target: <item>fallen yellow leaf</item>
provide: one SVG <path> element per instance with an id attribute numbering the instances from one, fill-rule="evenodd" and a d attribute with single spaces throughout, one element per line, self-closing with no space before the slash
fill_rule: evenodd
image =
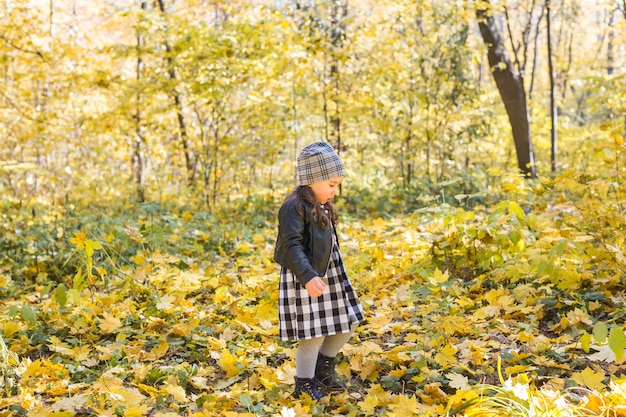
<path id="1" fill-rule="evenodd" d="M 116 317 L 109 313 L 105 312 L 103 315 L 103 319 L 100 320 L 99 325 L 100 328 L 103 333 L 110 333 L 120 328 L 122 324 L 120 319 Z"/>
<path id="2" fill-rule="evenodd" d="M 597 373 L 588 367 L 582 371 L 573 373 L 571 377 L 574 381 L 591 389 L 598 390 L 604 390 L 605 386 L 602 381 L 604 380 L 605 376 L 604 372 L 598 371 Z"/>

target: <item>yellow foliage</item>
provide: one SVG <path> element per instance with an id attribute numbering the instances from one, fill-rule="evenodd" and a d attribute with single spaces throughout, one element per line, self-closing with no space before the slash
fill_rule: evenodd
<path id="1" fill-rule="evenodd" d="M 387 414 L 392 417 L 404 417 L 409 416 L 418 415 L 422 409 L 418 401 L 416 395 L 411 397 L 404 395 L 399 395 L 391 399 L 391 403 L 388 405 L 390 412 Z"/>
<path id="2" fill-rule="evenodd" d="M 14 334 L 24 329 L 24 326 L 20 323 L 18 323 L 14 321 L 10 321 L 2 324 L 3 336 L 7 338 L 11 338 Z"/>
<path id="3" fill-rule="evenodd" d="M 457 362 L 456 356 L 457 350 L 456 348 L 450 345 L 445 345 L 447 346 L 442 347 L 436 355 L 434 359 L 445 369 L 447 367 L 452 364 L 456 364 Z"/>
<path id="4" fill-rule="evenodd" d="M 286 362 L 276 370 L 277 374 L 277 378 L 280 383 L 287 384 L 292 384 L 296 375 L 296 371 L 294 366 L 290 363 Z"/>
<path id="5" fill-rule="evenodd" d="M 536 399 L 537 410 L 568 399 L 566 386 L 576 383 L 580 402 L 590 413 L 622 416 L 626 401 L 623 384 L 606 376 L 620 376 L 625 344 L 619 318 L 621 271 L 626 239 L 611 235 L 612 230 L 622 230 L 624 224 L 607 213 L 602 228 L 590 231 L 592 224 L 576 222 L 594 194 L 609 199 L 613 190 L 590 190 L 592 179 L 567 175 L 544 182 L 547 187 L 566 187 L 550 206 L 533 205 L 522 198 L 469 212 L 461 208 L 431 207 L 414 215 L 387 219 L 341 219 L 342 247 L 350 277 L 367 310 L 367 320 L 344 348 L 336 372 L 359 388 L 359 393 L 333 394 L 322 404 L 343 415 L 443 415 L 443 411 L 466 405 L 467 415 L 497 415 L 486 402 L 488 396 L 521 402 Z M 194 244 L 189 243 L 179 220 L 195 223 L 194 215 L 186 211 L 175 222 L 177 237 L 166 238 L 176 255 L 148 249 L 157 246 L 149 228 L 127 227 L 124 243 L 138 249 L 118 267 L 101 260 L 114 254 L 120 239 L 111 234 L 105 238 L 107 253 L 98 253 L 93 260 L 102 282 L 90 281 L 90 294 L 67 292 L 67 304 L 59 308 L 63 288 L 37 287 L 37 291 L 8 301 L 1 327 L 13 353 L 47 355 L 52 360 L 20 364 L 20 404 L 38 416 L 37 408 L 54 397 L 78 392 L 94 398 L 84 405 L 103 415 L 181 415 L 194 416 L 253 415 L 247 401 L 263 407 L 263 414 L 285 417 L 313 415 L 320 405 L 292 400 L 295 344 L 277 341 L 277 266 L 272 260 L 273 229 L 242 230 L 217 222 L 191 234 Z M 500 356 L 505 364 L 502 386 L 471 390 L 472 384 L 493 380 L 494 360 Z M 75 233 L 70 248 L 93 254 L 103 246 L 83 233 Z M 92 384 L 70 383 L 78 374 L 104 371 L 109 364 L 116 364 Z M 53 272 L 31 266 L 25 282 L 49 282 Z M 520 192 L 521 185 L 515 180 L 498 187 L 499 191 Z M 615 328 L 608 343 L 601 330 L 603 320 Z M 218 238 L 225 243 L 209 254 L 202 252 Z M 543 391 L 532 386 L 538 374 L 542 383 L 551 378 Z M 2 275 L 3 286 L 13 290 L 15 284 Z M 171 408 L 153 411 L 164 398 Z M 582 192 L 579 200 L 567 198 L 570 192 Z M 75 275 L 75 270 L 64 279 L 66 286 Z M 36 333 L 46 325 L 46 338 Z"/>
<path id="6" fill-rule="evenodd" d="M 86 241 L 87 237 L 85 233 L 81 232 L 74 232 L 74 237 L 69 240 L 72 243 L 79 249 L 84 249 L 84 242 Z"/>
<path id="7" fill-rule="evenodd" d="M 20 384 L 25 387 L 28 387 L 37 393 L 46 393 L 52 395 L 62 395 L 66 393 L 69 382 L 69 371 L 63 365 L 53 363 L 48 360 L 38 359 L 26 367 L 25 371 L 21 376 Z"/>
<path id="8" fill-rule="evenodd" d="M 156 360 L 162 357 L 168 352 L 169 348 L 169 344 L 166 339 L 162 339 L 157 346 L 153 347 L 147 354 L 141 355 L 145 358 L 143 360 L 152 361 Z"/>
<path id="9" fill-rule="evenodd" d="M 185 390 L 181 387 L 177 385 L 171 385 L 169 381 L 165 385 L 162 390 L 173 397 L 176 402 L 184 404 L 189 401 L 186 394 Z"/>
<path id="10" fill-rule="evenodd" d="M 221 351 L 220 356 L 217 362 L 221 369 L 226 373 L 226 377 L 229 378 L 237 375 L 242 372 L 245 367 L 247 363 L 245 357 L 241 357 L 232 353 L 227 349 Z"/>
<path id="11" fill-rule="evenodd" d="M 122 322 L 121 322 L 120 318 L 111 313 L 105 312 L 103 314 L 103 319 L 99 320 L 99 324 L 100 330 L 104 333 L 111 333 L 115 331 L 122 326 Z"/>
<path id="12" fill-rule="evenodd" d="M 601 371 L 594 371 L 588 367 L 580 372 L 573 372 L 571 378 L 580 384 L 589 388 L 593 390 L 597 390 L 602 391 L 605 387 L 603 381 L 605 377 L 605 373 Z"/>
<path id="13" fill-rule="evenodd" d="M 142 404 L 140 405 L 133 405 L 129 407 L 125 408 L 124 415 L 124 417 L 142 417 L 146 416 L 149 412 L 149 408 L 147 404 Z"/>
<path id="14" fill-rule="evenodd" d="M 444 274 L 438 269 L 440 268 L 436 268 L 435 271 L 431 277 L 429 277 L 429 282 L 433 285 L 440 285 L 448 281 L 449 277 L 448 271 L 447 270 Z"/>
<path id="15" fill-rule="evenodd" d="M 363 411 L 368 415 L 372 415 L 376 412 L 376 407 L 386 405 L 391 395 L 383 389 L 379 384 L 374 384 L 367 390 L 367 394 L 363 400 L 359 401 L 358 405 L 362 411 Z"/>

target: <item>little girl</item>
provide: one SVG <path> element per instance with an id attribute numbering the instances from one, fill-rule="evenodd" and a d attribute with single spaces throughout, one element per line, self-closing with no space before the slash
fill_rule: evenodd
<path id="1" fill-rule="evenodd" d="M 317 401 L 325 395 L 323 391 L 345 391 L 346 385 L 336 377 L 334 359 L 344 344 L 348 341 L 360 322 L 364 321 L 363 309 L 347 276 L 339 249 L 335 226 L 339 217 L 331 202 L 345 175 L 342 159 L 327 142 L 317 142 L 304 147 L 297 159 L 298 186 L 290 192 L 279 210 L 278 236 L 275 248 L 275 260 L 281 265 L 279 295 L 279 336 L 281 340 L 298 340 L 299 344 L 296 352 L 296 372 L 294 397 L 299 398 L 304 392 Z"/>

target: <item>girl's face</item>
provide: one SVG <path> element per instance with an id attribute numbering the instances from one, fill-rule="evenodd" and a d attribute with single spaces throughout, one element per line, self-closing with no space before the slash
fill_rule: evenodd
<path id="1" fill-rule="evenodd" d="M 317 182 L 309 185 L 315 195 L 316 199 L 320 204 L 324 204 L 331 200 L 338 192 L 339 187 L 344 177 L 340 176 L 341 177 L 330 178 L 332 179 Z"/>

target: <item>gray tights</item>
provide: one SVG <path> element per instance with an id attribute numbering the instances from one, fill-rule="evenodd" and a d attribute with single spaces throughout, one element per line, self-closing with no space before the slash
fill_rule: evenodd
<path id="1" fill-rule="evenodd" d="M 319 353 L 327 357 L 334 358 L 345 344 L 350 338 L 358 326 L 358 324 L 353 324 L 348 332 L 329 336 L 321 337 L 300 341 L 296 353 L 296 376 L 300 378 L 313 378 L 315 374 L 315 369 Z"/>

